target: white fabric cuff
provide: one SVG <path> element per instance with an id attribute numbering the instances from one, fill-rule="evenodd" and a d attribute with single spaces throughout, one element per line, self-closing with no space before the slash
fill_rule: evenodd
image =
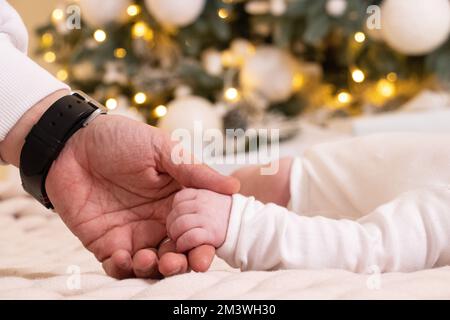
<path id="1" fill-rule="evenodd" d="M 0 65 L 0 141 L 2 141 L 24 113 L 42 99 L 56 91 L 62 89 L 70 89 L 67 85 L 59 81 L 49 73 L 16 48 L 11 43 L 8 36 L 4 34 L 0 34 L 0 50 L 1 54 Z"/>
<path id="2" fill-rule="evenodd" d="M 247 204 L 255 199 L 252 197 L 247 198 L 239 194 L 234 194 L 232 197 L 232 206 L 228 226 L 227 233 L 225 241 L 221 247 L 216 250 L 217 255 L 228 263 L 234 267 L 239 267 L 239 263 L 234 260 L 236 252 L 235 252 L 239 237 L 241 226 L 242 216 L 246 210 Z"/>
<path id="3" fill-rule="evenodd" d="M 33 106 L 41 100 L 56 91 L 63 89 L 70 89 L 67 85 L 59 81 L 49 73 L 34 62 L 22 52 L 15 47 L 10 40 L 9 36 L 5 34 L 0 34 L 0 50 L 1 54 L 0 63 L 0 141 L 4 140 L 8 133 L 24 114 Z M 0 157 L 0 165 L 5 165 L 4 161 Z"/>
<path id="4" fill-rule="evenodd" d="M 288 205 L 288 209 L 298 214 L 299 214 L 304 210 L 302 210 L 305 206 L 306 197 L 304 196 L 305 192 L 305 183 L 303 175 L 303 164 L 301 158 L 298 157 L 293 160 L 291 167 L 290 174 L 289 180 L 290 178 L 290 200 Z"/>

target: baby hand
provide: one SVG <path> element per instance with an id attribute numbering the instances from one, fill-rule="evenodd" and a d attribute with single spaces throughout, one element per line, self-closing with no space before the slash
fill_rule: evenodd
<path id="1" fill-rule="evenodd" d="M 169 237 L 176 242 L 176 248 L 178 252 L 184 252 L 204 244 L 208 244 L 218 248 L 224 243 L 226 236 L 232 201 L 232 197 L 206 190 L 190 189 L 183 189 L 175 195 L 172 206 L 172 210 L 168 216 L 166 224 Z"/>

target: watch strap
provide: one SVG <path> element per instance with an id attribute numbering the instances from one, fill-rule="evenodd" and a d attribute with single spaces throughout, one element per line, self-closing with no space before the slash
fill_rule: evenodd
<path id="1" fill-rule="evenodd" d="M 26 138 L 20 157 L 20 171 L 23 188 L 45 206 L 48 208 L 54 208 L 51 202 L 48 198 L 45 186 L 46 178 L 52 164 L 63 148 L 68 139 L 78 130 L 83 127 L 84 123 L 99 107 L 79 94 L 74 94 L 65 96 L 56 101 L 42 116 L 39 121 L 35 124 Z"/>

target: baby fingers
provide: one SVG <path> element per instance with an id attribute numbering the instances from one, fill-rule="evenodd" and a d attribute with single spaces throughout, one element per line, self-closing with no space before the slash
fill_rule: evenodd
<path id="1" fill-rule="evenodd" d="M 199 211 L 199 204 L 194 201 L 184 201 L 175 205 L 168 216 L 166 221 L 166 225 L 169 226 L 173 224 L 175 220 L 176 220 L 180 217 L 187 214 L 193 214 Z"/>
<path id="2" fill-rule="evenodd" d="M 209 233 L 208 231 L 202 228 L 193 228 L 186 232 L 181 235 L 176 242 L 176 248 L 178 252 L 185 252 L 192 249 L 205 244 L 209 244 L 210 240 Z"/>
<path id="3" fill-rule="evenodd" d="M 172 223 L 168 227 L 168 233 L 171 239 L 175 241 L 183 234 L 192 229 L 205 226 L 206 222 L 204 217 L 198 214 L 186 214 L 179 217 Z"/>

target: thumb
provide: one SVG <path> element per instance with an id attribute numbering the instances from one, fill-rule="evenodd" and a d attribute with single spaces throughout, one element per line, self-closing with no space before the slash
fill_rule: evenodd
<path id="1" fill-rule="evenodd" d="M 196 162 L 194 156 L 184 149 L 180 150 L 183 159 L 182 163 L 175 163 L 174 159 L 172 159 L 172 152 L 175 147 L 180 148 L 174 143 L 168 142 L 162 150 L 160 157 L 163 169 L 183 186 L 191 188 L 204 189 L 224 194 L 230 194 L 237 193 L 240 188 L 239 180 L 233 177 L 222 175 L 205 164 L 200 164 Z"/>

